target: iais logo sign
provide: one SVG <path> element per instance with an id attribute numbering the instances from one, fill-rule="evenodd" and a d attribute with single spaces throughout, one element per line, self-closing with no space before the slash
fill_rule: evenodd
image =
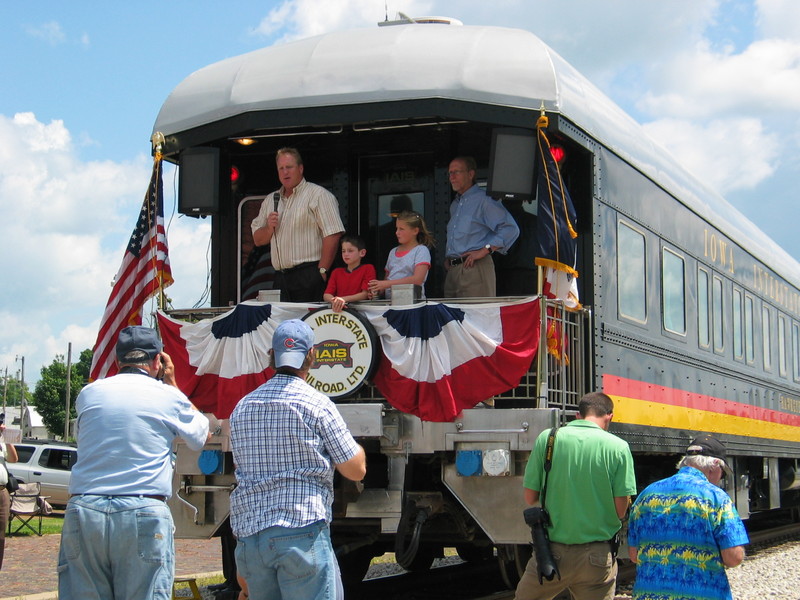
<path id="1" fill-rule="evenodd" d="M 369 322 L 354 311 L 347 310 L 337 313 L 330 309 L 324 308 L 310 313 L 303 318 L 315 333 L 315 362 L 306 380 L 313 387 L 333 399 L 343 398 L 353 395 L 372 374 L 377 363 L 379 346 L 376 333 Z"/>

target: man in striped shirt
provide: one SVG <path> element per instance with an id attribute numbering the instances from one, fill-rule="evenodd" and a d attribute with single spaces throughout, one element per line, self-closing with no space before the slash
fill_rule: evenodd
<path id="1" fill-rule="evenodd" d="M 276 371 L 274 377 L 238 402 L 230 418 L 231 440 L 238 484 L 230 498 L 232 530 L 237 537 L 236 558 L 238 572 L 246 579 L 250 600 L 333 600 L 343 597 L 341 580 L 328 529 L 332 514 L 334 468 L 347 479 L 358 482 L 367 474 L 364 449 L 356 443 L 333 402 L 304 381 L 314 360 L 314 333 L 305 322 L 296 319 L 283 322 L 277 327 L 272 340 L 271 365 Z"/>
<path id="2" fill-rule="evenodd" d="M 271 261 L 276 271 L 274 287 L 281 290 L 281 301 L 302 302 L 314 302 L 321 301 L 330 270 L 339 248 L 339 240 L 344 230 L 335 196 L 323 187 L 306 181 L 303 175 L 304 169 L 302 158 L 297 149 L 285 147 L 277 151 L 276 166 L 282 187 L 264 200 L 258 214 L 251 224 L 254 242 L 258 246 L 271 245 Z"/>

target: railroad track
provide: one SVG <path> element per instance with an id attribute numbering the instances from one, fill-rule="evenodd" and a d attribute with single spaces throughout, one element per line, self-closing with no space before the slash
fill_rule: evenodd
<path id="1" fill-rule="evenodd" d="M 751 547 L 755 546 L 756 551 L 760 550 L 762 546 L 767 546 L 790 539 L 800 537 L 800 523 L 792 523 L 776 526 L 771 528 L 752 531 L 748 531 Z"/>
<path id="2" fill-rule="evenodd" d="M 495 558 L 480 562 L 468 562 L 435 568 L 428 571 L 406 573 L 373 578 L 347 589 L 345 597 L 349 600 L 512 600 L 515 592 L 506 588 Z M 766 551 L 772 546 L 793 538 L 800 538 L 800 523 L 779 525 L 749 532 L 751 542 L 748 548 L 748 554 Z M 631 587 L 635 577 L 635 566 L 627 560 L 620 562 L 615 600 L 629 600 Z M 554 600 L 569 599 L 568 593 Z"/>

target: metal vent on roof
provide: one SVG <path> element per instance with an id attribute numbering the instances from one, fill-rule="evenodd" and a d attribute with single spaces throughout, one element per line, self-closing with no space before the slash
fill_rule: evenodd
<path id="1" fill-rule="evenodd" d="M 377 24 L 381 27 L 386 26 L 417 24 L 430 24 L 453 25 L 464 25 L 461 21 L 455 18 L 439 16 L 434 16 L 410 17 L 401 12 L 398 12 L 395 20 L 386 20 Z"/>

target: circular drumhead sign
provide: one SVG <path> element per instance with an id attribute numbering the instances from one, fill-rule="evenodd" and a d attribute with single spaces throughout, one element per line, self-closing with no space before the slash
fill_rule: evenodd
<path id="1" fill-rule="evenodd" d="M 305 381 L 313 387 L 333 399 L 343 398 L 353 395 L 373 373 L 378 361 L 378 338 L 372 325 L 363 317 L 356 312 L 347 309 L 338 313 L 326 307 L 309 313 L 302 319 L 314 330 L 315 340 L 315 361 Z"/>

